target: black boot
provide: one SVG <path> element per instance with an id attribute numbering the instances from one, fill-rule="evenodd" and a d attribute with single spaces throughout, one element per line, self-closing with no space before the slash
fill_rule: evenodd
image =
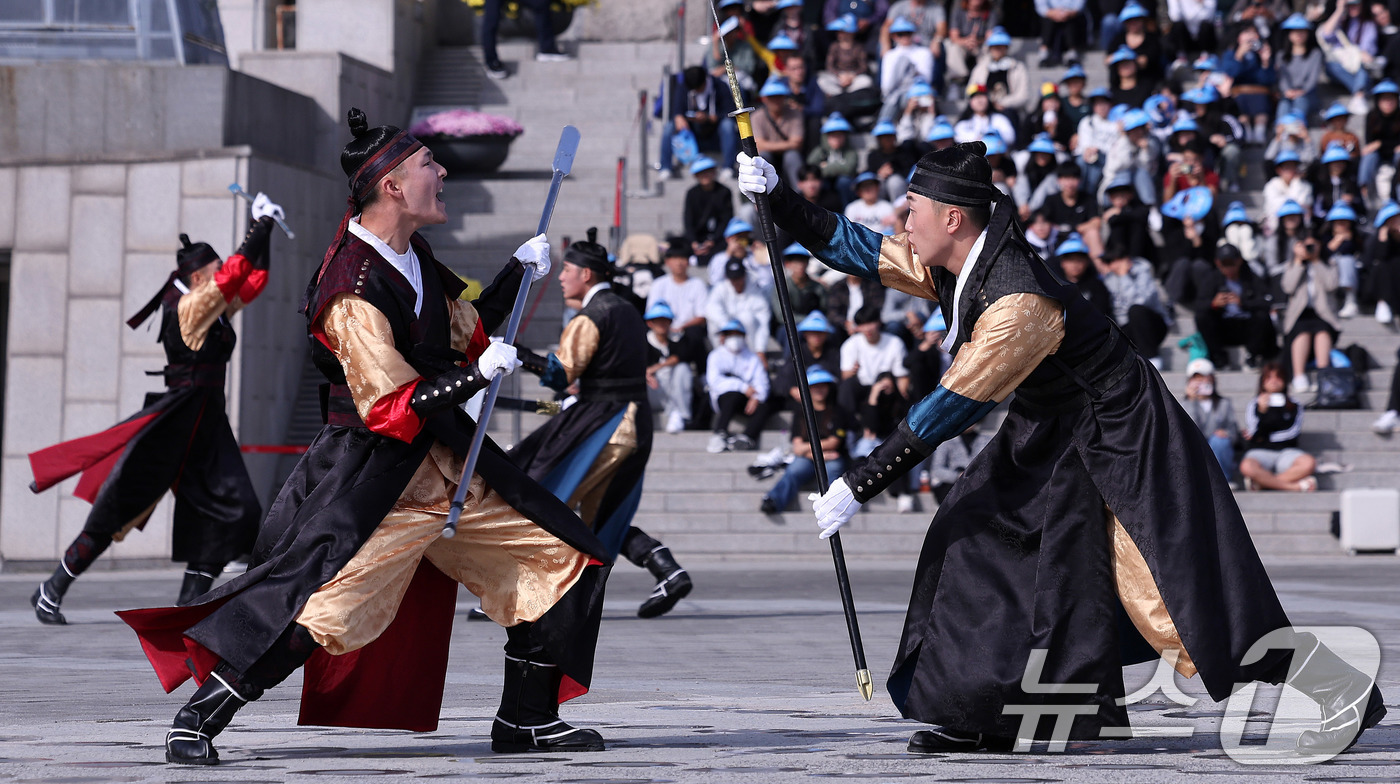
<path id="1" fill-rule="evenodd" d="M 491 730 L 492 750 L 498 753 L 549 752 L 588 752 L 606 750 L 602 736 L 596 730 L 575 728 L 558 717 L 558 692 L 560 677 L 557 667 L 549 661 L 542 647 L 531 648 L 528 643 L 529 623 L 507 628 L 508 636 L 502 701 Z"/>
<path id="2" fill-rule="evenodd" d="M 677 564 L 666 547 L 660 546 L 650 552 L 642 565 L 659 580 L 650 596 L 639 608 L 638 616 L 642 618 L 650 618 L 662 615 L 672 609 L 676 603 L 690 593 L 693 586 L 687 572 Z"/>
<path id="3" fill-rule="evenodd" d="M 66 550 L 59 566 L 45 582 L 41 583 L 31 597 L 31 604 L 39 621 L 48 625 L 66 625 L 66 619 L 60 611 L 60 606 L 66 592 L 78 575 L 82 574 L 111 543 L 110 536 L 81 532 Z"/>
<path id="4" fill-rule="evenodd" d="M 1012 750 L 1013 744 L 1009 739 L 945 727 L 938 727 L 932 730 L 923 730 L 915 732 L 911 738 L 907 747 L 909 752 L 924 754 L 988 751 L 1006 752 Z"/>
<path id="5" fill-rule="evenodd" d="M 222 567 L 213 567 L 202 564 L 190 564 L 184 573 L 184 577 L 177 601 L 177 606 L 186 606 L 209 590 L 218 574 L 222 571 Z"/>
<path id="6" fill-rule="evenodd" d="M 250 693 L 251 689 L 241 683 L 241 691 L 235 691 L 225 680 L 231 673 L 221 674 L 219 670 L 227 667 L 222 664 L 196 691 L 187 704 L 179 710 L 166 737 L 166 760 L 171 763 L 201 765 L 214 765 L 219 763 L 218 751 L 213 746 L 213 738 L 226 728 L 233 716 L 240 708 L 261 695 L 261 691 Z"/>
<path id="7" fill-rule="evenodd" d="M 1302 732 L 1297 742 L 1297 750 L 1304 755 L 1328 755 L 1341 753 L 1354 745 L 1362 731 L 1376 725 L 1386 714 L 1383 698 L 1373 680 L 1343 660 L 1319 641 L 1311 651 L 1304 655 L 1302 647 L 1293 656 L 1304 656 L 1303 662 L 1287 682 L 1318 703 L 1322 713 L 1321 729 Z"/>

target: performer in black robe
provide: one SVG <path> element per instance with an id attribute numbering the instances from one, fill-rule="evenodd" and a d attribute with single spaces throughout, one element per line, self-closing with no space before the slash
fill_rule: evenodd
<path id="1" fill-rule="evenodd" d="M 262 292 L 268 276 L 270 231 L 281 208 L 259 193 L 253 208 L 253 222 L 240 249 L 222 263 L 208 243 L 192 243 L 182 234 L 176 269 L 146 306 L 127 322 L 135 330 L 159 309 L 162 317 L 157 339 L 165 349 L 167 366 L 148 375 L 163 375 L 168 391 L 148 394 L 143 409 L 106 431 L 51 446 L 29 455 L 36 494 L 81 471 L 75 495 L 94 504 L 82 531 L 70 545 L 52 576 L 38 587 L 30 600 L 40 623 L 66 624 L 59 605 L 69 587 L 112 543 L 143 527 L 167 490 L 175 495 L 172 559 L 188 564 L 177 602 L 182 606 L 206 591 L 228 562 L 250 553 L 262 512 L 225 413 L 225 373 L 237 339 L 230 318 Z"/>
<path id="2" fill-rule="evenodd" d="M 909 750 L 924 753 L 1010 748 L 1014 739 L 1037 738 L 1037 712 L 1072 716 L 1072 725 L 1052 740 L 1101 738 L 1128 724 L 1120 667 L 1162 653 L 1185 675 L 1199 673 L 1213 700 L 1224 700 L 1239 683 L 1285 680 L 1322 705 L 1323 728 L 1301 734 L 1300 751 L 1335 754 L 1386 713 L 1372 679 L 1351 667 L 1310 634 L 1293 633 L 1208 444 L 1155 371 L 1108 320 L 1046 266 L 1026 243 L 1012 203 L 993 188 L 982 142 L 926 154 L 910 179 L 909 233 L 885 238 L 807 202 L 779 183 L 768 162 L 741 157 L 740 190 L 770 192 L 774 220 L 828 266 L 940 303 L 954 360 L 936 387 L 870 456 L 857 462 L 813 505 L 827 537 L 865 503 L 1016 391 L 1005 422 L 940 506 L 925 538 L 903 636 L 887 688 L 903 716 L 942 726 L 914 734 Z M 1282 629 L 1293 645 L 1247 662 L 1246 652 L 1266 634 Z"/>
<path id="3" fill-rule="evenodd" d="M 631 524 L 642 493 L 644 471 L 652 448 L 653 418 L 646 387 L 647 328 L 636 305 L 610 286 L 614 267 L 605 248 L 596 242 L 597 229 L 588 229 L 588 240 L 574 243 L 567 249 L 559 278 L 566 299 L 581 299 L 583 309 L 564 327 L 558 351 L 545 357 L 521 350 L 526 369 L 541 375 L 541 383 L 557 391 L 578 384 L 578 400 L 512 449 L 511 456 L 528 473 L 578 512 L 614 557 L 620 552 L 631 562 L 651 572 L 658 582 L 637 613 L 645 619 L 665 614 L 692 590 L 692 580 L 663 544 Z"/>
<path id="4" fill-rule="evenodd" d="M 354 139 L 341 156 L 353 195 L 340 231 L 309 284 L 304 305 L 313 358 L 329 383 L 321 387 L 326 423 L 283 487 L 259 533 L 250 570 L 187 607 L 124 611 L 167 691 L 193 675 L 201 685 L 176 717 L 165 743 L 167 761 L 211 765 L 219 759 L 211 741 L 241 707 L 306 663 L 301 723 L 430 730 L 437 728 L 458 582 L 480 597 L 486 614 L 507 629 L 505 687 L 491 737 L 496 752 L 602 750 L 598 732 L 573 728 L 558 718 L 559 703 L 588 691 L 606 573 L 607 551 L 570 510 L 523 473 L 489 439 L 481 453 L 455 537 L 440 536 L 476 425 L 459 406 L 496 376 L 518 367 L 514 347 L 489 341 L 488 334 L 505 319 L 527 266 L 537 278 L 549 270 L 548 244 L 542 235 L 525 244 L 474 304 L 459 300 L 465 283 L 435 259 L 416 229 L 448 219 L 440 195 L 445 171 L 413 136 L 390 125 L 369 129 L 361 111 L 349 112 Z"/>

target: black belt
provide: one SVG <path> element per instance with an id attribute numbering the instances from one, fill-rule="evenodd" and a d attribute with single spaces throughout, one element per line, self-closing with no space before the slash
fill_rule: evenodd
<path id="1" fill-rule="evenodd" d="M 1090 355 L 1073 366 L 1053 355 L 1045 359 L 1062 372 L 1060 377 L 1036 386 L 1021 386 L 1016 389 L 1014 402 L 1041 411 L 1061 411 L 1076 408 L 1100 397 L 1111 389 L 1134 367 L 1138 358 L 1129 341 L 1116 328 L 1111 330 L 1103 344 Z"/>
<path id="2" fill-rule="evenodd" d="M 647 388 L 644 376 L 635 378 L 611 379 L 579 379 L 579 396 L 581 400 L 592 401 L 639 401 L 647 399 Z"/>
<path id="3" fill-rule="evenodd" d="M 221 388 L 225 385 L 227 363 L 191 363 L 189 364 L 171 364 L 158 371 L 146 371 L 147 376 L 163 376 L 167 387 L 172 388 L 206 387 Z"/>

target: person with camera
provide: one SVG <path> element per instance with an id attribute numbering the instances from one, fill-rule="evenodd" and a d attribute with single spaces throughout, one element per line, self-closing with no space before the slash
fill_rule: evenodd
<path id="1" fill-rule="evenodd" d="M 1239 465 L 1246 490 L 1266 489 L 1301 492 L 1314 492 L 1318 483 L 1313 475 L 1316 464 L 1315 457 L 1297 448 L 1303 417 L 1303 406 L 1286 394 L 1283 370 L 1279 363 L 1271 362 L 1261 367 L 1256 399 L 1246 412 L 1245 438 L 1247 449 Z"/>
<path id="2" fill-rule="evenodd" d="M 1283 321 L 1285 336 L 1284 342 L 1290 352 L 1292 377 L 1291 388 L 1296 393 L 1304 393 L 1311 389 L 1306 373 L 1307 362 L 1311 356 L 1319 369 L 1330 366 L 1330 352 L 1340 331 L 1340 323 L 1330 297 L 1338 287 L 1338 275 L 1335 267 L 1322 258 L 1320 241 L 1310 236 L 1294 243 L 1292 261 L 1284 271 L 1281 282 L 1283 291 L 1289 298 Z"/>
<path id="3" fill-rule="evenodd" d="M 1228 365 L 1227 346 L 1242 345 L 1246 347 L 1248 364 L 1253 367 L 1263 360 L 1273 358 L 1278 352 L 1276 333 L 1270 314 L 1273 299 L 1267 281 L 1254 274 L 1234 245 L 1224 244 L 1217 249 L 1214 264 L 1198 260 L 1194 262 L 1195 318 L 1197 329 L 1205 341 L 1211 361 L 1219 368 Z"/>

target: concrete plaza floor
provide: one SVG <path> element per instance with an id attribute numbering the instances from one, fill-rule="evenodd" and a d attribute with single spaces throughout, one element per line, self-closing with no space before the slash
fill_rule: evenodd
<path id="1" fill-rule="evenodd" d="M 491 754 L 487 732 L 499 697 L 504 630 L 458 616 L 441 728 L 432 734 L 296 726 L 300 675 L 242 710 L 218 742 L 225 764 L 209 769 L 165 765 L 160 743 L 190 685 L 169 696 L 161 691 L 133 636 L 111 610 L 168 603 L 178 590 L 177 570 L 92 573 L 76 583 L 64 605 L 70 627 L 44 627 L 35 622 L 27 600 L 40 575 L 0 574 L 0 782 L 280 782 L 378 779 L 506 779 L 559 782 L 806 782 L 823 780 L 1020 782 L 1293 781 L 1400 782 L 1400 558 L 1383 556 L 1270 559 L 1267 564 L 1295 624 L 1359 625 L 1374 634 L 1383 649 L 1380 681 L 1392 714 L 1347 754 L 1325 764 L 1300 766 L 1260 752 L 1243 765 L 1222 751 L 1220 728 L 1224 706 L 1208 700 L 1196 680 L 1175 680 L 1184 695 L 1156 692 L 1131 706 L 1136 738 L 1071 745 L 1061 754 L 1039 746 L 1024 754 L 925 757 L 906 753 L 907 737 L 921 726 L 899 719 L 882 687 L 900 632 L 912 567 L 907 556 L 892 564 L 853 563 L 852 576 L 868 657 L 877 685 L 876 700 L 863 703 L 855 688 L 849 648 L 829 563 L 758 565 L 688 562 L 697 590 L 668 617 L 644 622 L 633 614 L 649 588 L 648 576 L 624 562 L 611 582 L 592 693 L 564 707 L 565 719 L 599 729 L 610 741 L 604 753 L 519 756 Z M 1268 725 L 1270 699 L 1256 698 L 1245 732 L 1257 744 Z M 1152 680 L 1154 665 L 1139 665 L 1124 674 L 1130 692 Z"/>

